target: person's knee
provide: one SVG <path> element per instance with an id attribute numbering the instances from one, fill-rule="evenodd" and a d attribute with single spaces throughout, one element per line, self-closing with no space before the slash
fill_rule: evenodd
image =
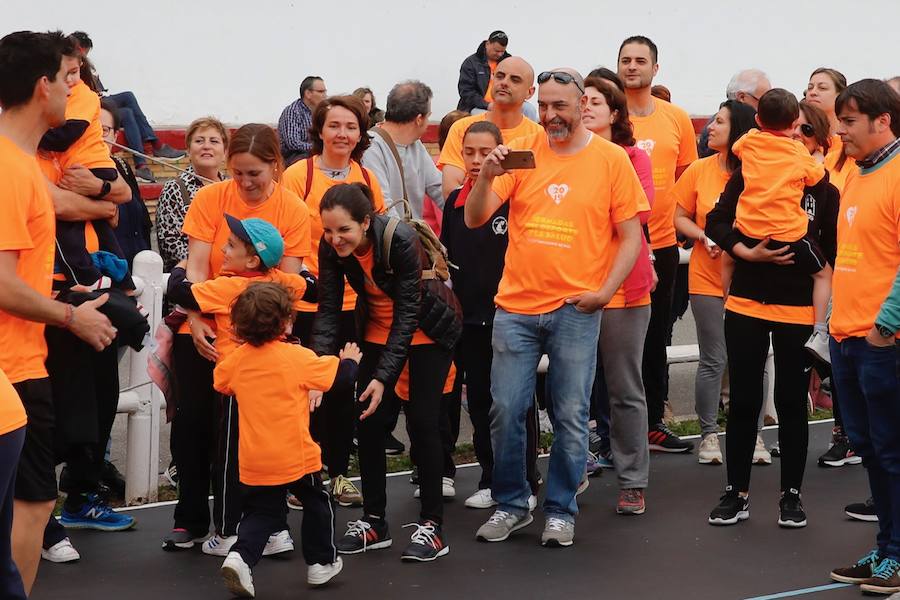
<path id="1" fill-rule="evenodd" d="M 20 524 L 29 530 L 34 529 L 35 535 L 42 535 L 46 523 L 55 506 L 56 502 L 52 500 L 48 501 L 28 501 L 15 499 L 14 502 L 14 524 Z"/>

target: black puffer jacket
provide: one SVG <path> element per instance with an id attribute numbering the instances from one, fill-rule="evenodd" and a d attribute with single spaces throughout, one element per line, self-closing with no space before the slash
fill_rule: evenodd
<path id="1" fill-rule="evenodd" d="M 438 280 L 421 281 L 421 273 L 427 257 L 415 231 L 401 221 L 395 231 L 391 242 L 390 263 L 393 274 L 387 274 L 382 251 L 383 236 L 389 217 L 375 214 L 367 235 L 373 246 L 373 281 L 394 303 L 393 321 L 386 344 L 372 377 L 390 388 L 395 384 L 407 360 L 410 343 L 416 330 L 420 329 L 440 346 L 452 351 L 462 332 L 462 312 L 458 301 L 451 290 Z M 339 319 L 343 302 L 344 276 L 359 296 L 356 307 L 357 332 L 364 333 L 368 312 L 363 268 L 352 254 L 345 258 L 339 257 L 331 245 L 323 239 L 319 247 L 319 303 L 311 337 L 311 347 L 318 355 L 335 354 L 339 351 Z"/>
<path id="2" fill-rule="evenodd" d="M 460 98 L 458 105 L 458 110 L 469 112 L 474 108 L 487 110 L 488 104 L 484 99 L 491 77 L 491 72 L 485 48 L 486 42 L 482 42 L 475 53 L 466 58 L 461 65 L 458 83 L 458 91 Z M 497 61 L 499 62 L 512 55 L 504 51 L 503 56 Z"/>

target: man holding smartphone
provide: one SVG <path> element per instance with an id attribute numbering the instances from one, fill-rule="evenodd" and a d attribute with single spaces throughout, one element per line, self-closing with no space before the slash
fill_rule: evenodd
<path id="1" fill-rule="evenodd" d="M 593 134 L 582 125 L 581 116 L 586 100 L 582 76 L 572 69 L 558 69 L 538 75 L 541 131 L 499 146 L 487 158 L 465 206 L 466 226 L 479 227 L 508 199 L 510 206 L 506 264 L 495 301 L 497 305 L 493 335 L 491 432 L 495 457 L 492 492 L 499 508 L 477 532 L 478 540 L 501 541 L 533 520 L 527 504 L 531 491 L 525 477 L 525 416 L 532 403 L 537 365 L 542 354 L 548 354 L 554 436 L 544 506 L 546 521 L 540 543 L 546 546 L 570 546 L 573 542 L 577 490 L 585 470 L 589 400 L 595 373 L 600 314 L 631 269 L 639 253 L 641 230 L 637 215 L 637 199 L 644 193 L 625 151 Z M 511 151 L 531 150 L 536 168 L 507 171 L 501 164 Z"/>

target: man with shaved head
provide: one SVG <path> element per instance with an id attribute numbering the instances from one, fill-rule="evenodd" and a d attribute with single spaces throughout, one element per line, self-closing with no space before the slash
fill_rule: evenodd
<path id="1" fill-rule="evenodd" d="M 493 77 L 491 110 L 458 120 L 450 129 L 437 166 L 442 170 L 443 184 L 443 193 L 445 197 L 464 182 L 465 174 L 462 153 L 462 143 L 465 132 L 472 123 L 485 120 L 494 123 L 500 129 L 504 142 L 541 131 L 540 125 L 524 116 L 522 111 L 523 105 L 534 93 L 534 71 L 530 64 L 520 57 L 509 57 L 498 63 Z"/>
<path id="2" fill-rule="evenodd" d="M 624 149 L 592 134 L 583 124 L 580 116 L 587 102 L 582 76 L 571 68 L 558 68 L 538 75 L 541 130 L 501 145 L 486 157 L 476 182 L 464 205 L 466 226 L 479 227 L 505 202 L 509 201 L 508 244 L 503 274 L 495 300 L 497 307 L 493 328 L 491 435 L 495 461 L 491 487 L 497 510 L 475 535 L 481 541 L 498 542 L 533 521 L 528 502 L 531 490 L 526 480 L 525 418 L 535 389 L 536 368 L 542 354 L 548 354 L 554 436 L 543 508 L 546 519 L 541 541 L 544 546 L 570 546 L 574 540 L 574 521 L 578 510 L 575 497 L 584 473 L 587 454 L 589 400 L 594 379 L 601 310 L 616 294 L 636 260 L 641 246 L 641 229 L 637 216 L 638 200 L 644 192 Z M 513 151 L 533 154 L 535 168 L 506 170 L 501 163 Z"/>

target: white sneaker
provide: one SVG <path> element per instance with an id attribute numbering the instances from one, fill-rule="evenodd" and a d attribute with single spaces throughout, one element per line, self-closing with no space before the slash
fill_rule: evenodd
<path id="1" fill-rule="evenodd" d="M 455 486 L 455 482 L 453 478 L 446 477 L 442 477 L 442 495 L 444 499 L 454 498 L 456 494 Z M 414 498 L 420 498 L 420 489 L 418 486 L 413 494 Z"/>
<path id="2" fill-rule="evenodd" d="M 227 587 L 230 592 L 236 596 L 244 598 L 255 598 L 255 592 L 250 568 L 237 552 L 229 552 L 221 567 L 220 571 Z"/>
<path id="3" fill-rule="evenodd" d="M 537 507 L 538 501 L 537 496 L 533 494 L 529 496 L 528 501 L 528 507 L 530 512 L 533 512 Z"/>
<path id="4" fill-rule="evenodd" d="M 772 462 L 772 457 L 770 452 L 766 449 L 765 444 L 761 436 L 758 433 L 753 455 L 753 464 L 762 465 L 770 465 Z"/>
<path id="5" fill-rule="evenodd" d="M 308 571 L 307 580 L 310 585 L 317 586 L 324 585 L 341 572 L 343 565 L 341 557 L 337 557 L 336 561 L 330 564 L 316 564 L 308 566 Z"/>
<path id="6" fill-rule="evenodd" d="M 718 435 L 714 433 L 709 433 L 704 436 L 699 447 L 698 456 L 698 462 L 702 464 L 722 465 L 723 461 Z"/>
<path id="7" fill-rule="evenodd" d="M 265 556 L 269 556 L 294 550 L 294 542 L 288 530 L 283 530 L 270 536 L 264 549 L 262 555 Z"/>
<path id="8" fill-rule="evenodd" d="M 76 561 L 80 559 L 80 555 L 67 536 L 61 541 L 45 550 L 41 549 L 41 558 L 48 561 L 56 563 L 64 563 Z"/>
<path id="9" fill-rule="evenodd" d="M 230 554 L 230 549 L 237 540 L 237 535 L 233 536 L 223 537 L 217 533 L 202 543 L 202 552 L 208 555 L 224 557 Z"/>
<path id="10" fill-rule="evenodd" d="M 576 490 L 575 495 L 577 496 L 581 494 L 588 488 L 590 484 L 590 480 L 588 478 L 587 473 L 585 473 L 577 489 Z"/>
<path id="11" fill-rule="evenodd" d="M 479 489 L 468 498 L 465 501 L 464 505 L 470 508 L 483 509 L 492 507 L 497 505 L 497 502 L 493 500 L 490 488 L 483 489 Z"/>
<path id="12" fill-rule="evenodd" d="M 808 351 L 821 360 L 831 365 L 829 343 L 829 336 L 826 334 L 815 330 L 803 347 Z"/>

